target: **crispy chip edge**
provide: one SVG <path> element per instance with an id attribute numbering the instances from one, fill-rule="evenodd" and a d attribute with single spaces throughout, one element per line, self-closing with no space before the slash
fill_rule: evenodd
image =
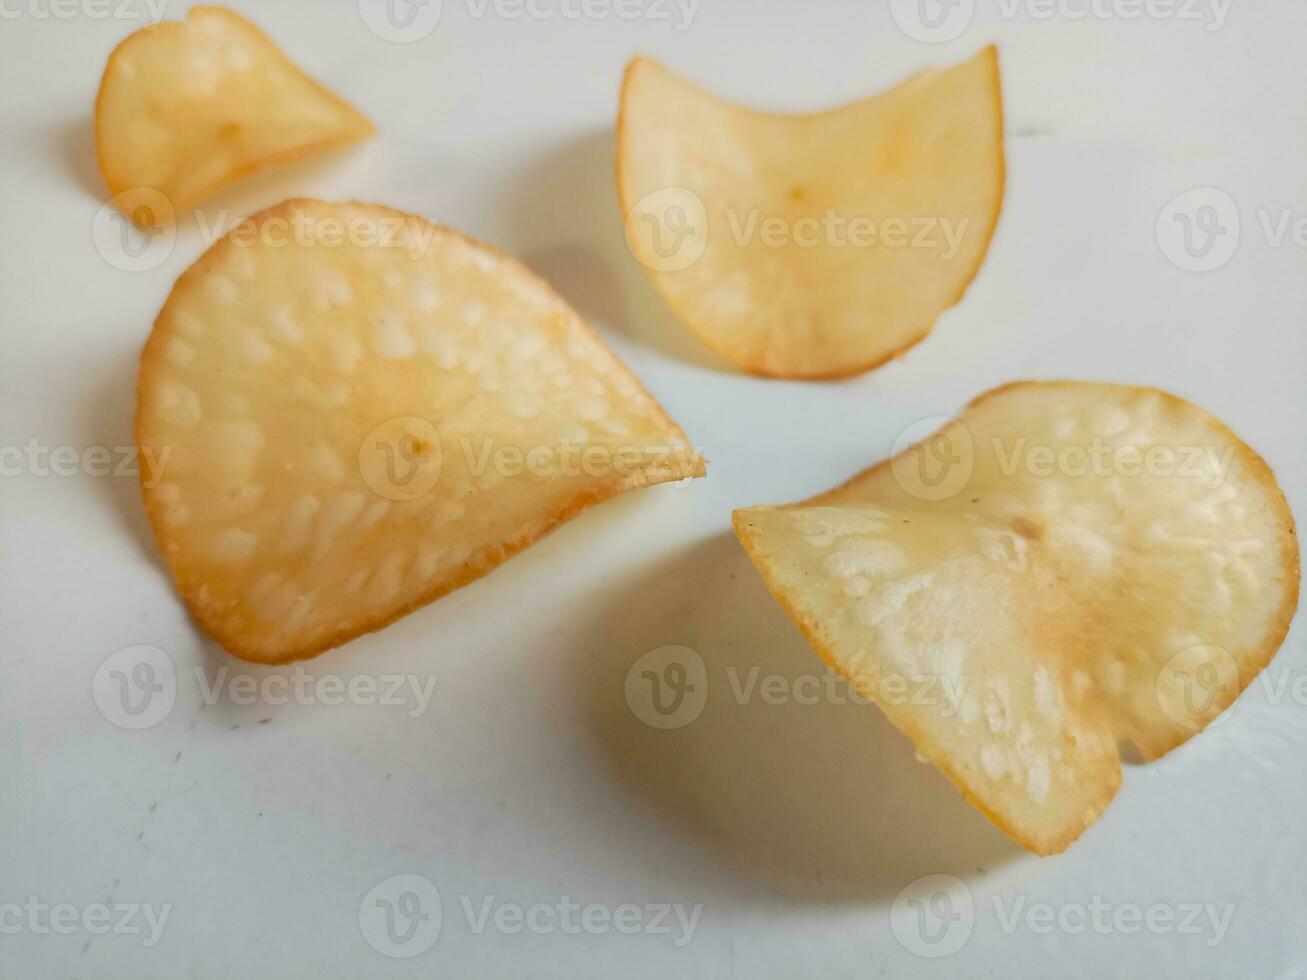
<path id="1" fill-rule="evenodd" d="M 1199 414 L 1234 446 L 1237 454 L 1266 493 L 1267 498 L 1282 519 L 1286 532 L 1281 543 L 1281 565 L 1285 573 L 1286 594 L 1279 611 L 1268 623 L 1266 641 L 1248 661 L 1256 667 L 1240 674 L 1238 688 L 1220 708 L 1227 709 L 1270 663 L 1283 644 L 1297 610 L 1300 596 L 1301 570 L 1296 524 L 1287 500 L 1269 464 L 1220 419 L 1184 398 L 1154 387 L 1108 384 L 1070 380 L 1044 381 L 1018 380 L 992 388 L 971 399 L 958 414 L 963 419 L 969 410 L 1009 391 L 1030 386 L 1050 387 L 1079 386 L 1116 388 L 1155 394 L 1171 404 Z M 797 611 L 772 573 L 745 523 L 748 512 L 761 509 L 792 509 L 828 505 L 833 494 L 862 482 L 929 441 L 930 437 L 864 469 L 830 490 L 796 502 L 770 507 L 739 508 L 731 514 L 736 535 L 769 590 L 821 659 L 847 682 L 853 683 L 831 652 L 832 643 L 824 637 L 821 624 Z M 948 763 L 936 757 L 931 741 L 915 734 L 887 712 L 886 717 L 949 778 L 964 798 L 1013 840 L 1042 857 L 1062 852 L 1097 820 L 1045 840 L 1029 835 L 981 802 Z M 1156 761 L 1204 730 L 1211 720 L 1190 732 L 1178 734 L 1158 752 L 1140 751 L 1145 762 Z M 1122 772 L 1118 755 L 1114 780 L 1101 803 L 1100 818 L 1121 786 Z"/>
<path id="2" fill-rule="evenodd" d="M 923 326 L 917 335 L 896 348 L 865 361 L 821 371 L 777 371 L 751 360 L 740 358 L 714 342 L 710 332 L 703 329 L 682 311 L 665 288 L 660 274 L 647 270 L 658 293 L 676 317 L 708 348 L 745 373 L 761 378 L 775 380 L 839 380 L 867 373 L 902 357 L 931 334 L 940 317 L 961 302 L 984 266 L 1005 205 L 1006 193 L 1006 138 L 1002 78 L 998 45 L 990 43 L 970 58 L 947 67 L 956 68 L 980 58 L 986 59 L 992 75 L 998 150 L 998 198 L 974 267 L 960 283 L 955 294 L 933 321 Z M 629 93 L 636 71 L 646 66 L 665 73 L 694 89 L 706 100 L 728 107 L 737 112 L 768 115 L 722 99 L 672 72 L 660 63 L 645 56 L 637 56 L 627 63 L 621 84 L 616 132 L 616 182 L 619 207 L 624 217 L 634 205 L 634 192 L 627 185 L 623 161 L 628 155 L 627 134 L 629 127 Z M 805 115 L 819 115 L 892 94 L 933 69 L 914 73 L 869 98 Z M 787 114 L 769 114 L 781 118 L 788 118 Z"/>
<path id="3" fill-rule="evenodd" d="M 376 126 L 356 108 L 305 71 L 282 47 L 257 25 L 233 11 L 222 7 L 199 5 L 186 11 L 186 21 L 193 16 L 221 16 L 237 22 L 260 37 L 281 54 L 318 93 L 336 105 L 353 124 L 339 136 L 301 145 L 282 152 L 262 157 L 246 166 L 230 171 L 222 178 L 189 197 L 169 201 L 175 215 L 207 199 L 219 191 L 255 174 L 285 166 L 303 159 L 365 141 L 376 135 Z M 127 56 L 137 44 L 147 43 L 156 32 L 184 27 L 185 20 L 167 21 L 141 27 L 124 38 L 111 50 L 102 73 L 93 106 L 92 121 L 97 168 L 111 199 L 139 187 L 129 177 L 116 173 L 109 164 L 103 128 L 103 102 L 117 61 Z"/>
<path id="4" fill-rule="evenodd" d="M 179 594 L 193 619 L 228 652 L 242 660 L 271 666 L 310 659 L 368 633 L 376 632 L 413 612 L 481 578 L 511 558 L 584 511 L 627 490 L 707 475 L 706 460 L 694 451 L 689 464 L 653 479 L 643 478 L 643 472 L 608 481 L 572 497 L 565 505 L 549 515 L 541 531 L 502 541 L 482 566 L 463 565 L 457 573 L 432 583 L 417 599 L 391 614 L 377 617 L 358 628 L 343 628 L 317 642 L 293 647 L 274 657 L 245 642 L 243 635 L 226 630 L 203 610 L 183 584 L 165 546 L 169 539 L 144 468 L 140 477 L 141 493 L 155 545 Z M 611 349 L 588 322 L 541 277 L 519 260 L 495 247 L 449 227 L 435 224 L 420 216 L 385 206 L 354 201 L 334 203 L 310 198 L 292 198 L 251 215 L 245 220 L 256 224 L 296 207 L 359 207 L 375 213 L 422 221 L 441 233 L 488 252 L 512 269 L 512 274 L 529 279 L 567 310 L 579 325 L 647 397 L 669 437 L 678 436 L 690 445 L 689 439 L 645 385 Z M 175 300 L 189 288 L 190 279 L 203 273 L 208 261 L 231 245 L 229 232 L 212 245 L 179 275 L 154 322 L 139 359 L 133 429 L 136 446 L 146 446 L 142 407 L 151 389 L 153 362 L 159 358 L 157 338 L 165 336 L 160 326 Z"/>

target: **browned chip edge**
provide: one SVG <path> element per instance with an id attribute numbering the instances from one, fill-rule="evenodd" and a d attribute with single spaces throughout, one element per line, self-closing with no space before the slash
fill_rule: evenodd
<path id="1" fill-rule="evenodd" d="M 760 363 L 741 358 L 715 343 L 710 331 L 704 330 L 677 307 L 671 296 L 663 287 L 660 276 L 649 274 L 656 289 L 679 319 L 709 348 L 742 370 L 757 377 L 771 379 L 838 380 L 868 372 L 904 355 L 928 336 L 937 321 L 924 325 L 918 335 L 895 349 L 878 355 L 863 363 L 831 370 L 807 372 L 770 370 Z M 987 56 L 992 67 L 997 110 L 996 117 L 999 151 L 999 200 L 992 219 L 985 232 L 984 245 L 970 274 L 961 283 L 955 295 L 940 315 L 960 303 L 984 264 L 1005 202 L 1006 179 L 1005 125 L 1001 75 L 997 46 L 991 43 L 973 57 Z M 623 180 L 622 160 L 626 152 L 628 92 L 635 71 L 643 64 L 653 64 L 652 59 L 637 56 L 629 62 L 624 72 L 619 97 L 619 108 L 616 126 L 616 146 L 615 163 L 618 200 L 623 217 L 629 213 L 634 204 L 632 191 Z M 727 103 L 698 86 L 687 82 L 703 94 L 705 98 L 723 104 Z M 881 94 L 887 95 L 909 82 L 920 73 L 916 73 Z"/>
<path id="2" fill-rule="evenodd" d="M 290 649 L 278 656 L 270 656 L 241 642 L 241 638 L 228 633 L 201 609 L 189 590 L 183 587 L 165 546 L 167 536 L 150 488 L 145 485 L 151 476 L 142 468 L 141 476 L 142 495 L 155 542 L 192 617 L 229 652 L 243 660 L 267 664 L 281 664 L 311 658 L 364 634 L 381 629 L 417 609 L 484 576 L 499 565 L 583 511 L 626 490 L 655 483 L 706 475 L 706 462 L 696 453 L 680 475 L 651 480 L 640 473 L 614 480 L 576 495 L 553 514 L 537 535 L 526 534 L 502 543 L 481 567 L 466 563 L 454 576 L 436 582 L 411 603 L 401 609 L 356 628 L 343 628 L 318 643 Z M 207 261 L 230 244 L 230 234 L 218 240 L 179 276 L 160 312 L 143 349 L 137 387 L 134 438 L 137 445 L 143 445 L 142 409 L 150 378 L 149 367 L 156 357 L 154 350 L 163 319 L 183 282 L 202 271 Z M 456 230 L 427 222 L 432 228 L 492 253 L 514 269 L 514 274 L 531 279 L 566 308 L 572 309 L 542 277 L 508 254 Z M 678 436 L 689 445 L 689 439 L 633 372 L 612 352 L 595 331 L 580 315 L 572 311 L 578 322 L 648 398 L 670 436 Z M 255 225 L 298 207 L 328 203 L 297 197 L 258 212 L 246 220 Z M 411 220 L 427 220 L 386 206 L 350 201 L 337 206 L 355 206 Z"/>
<path id="3" fill-rule="evenodd" d="M 376 127 L 353 106 L 307 73 L 273 40 L 255 24 L 226 8 L 210 6 L 196 6 L 187 11 L 187 19 L 196 14 L 225 16 L 237 21 L 261 37 L 276 50 L 321 94 L 351 115 L 357 125 L 357 130 L 271 154 L 231 171 L 222 178 L 187 198 L 169 201 L 175 215 L 181 211 L 211 196 L 219 190 L 253 174 L 286 165 L 307 157 L 360 142 L 376 135 Z M 119 42 L 110 53 L 98 88 L 93 111 L 94 138 L 98 170 L 112 199 L 125 192 L 137 188 L 129 179 L 119 180 L 113 176 L 106 160 L 105 141 L 102 132 L 102 104 L 111 72 L 117 60 L 126 56 L 135 44 L 144 42 L 152 32 L 168 25 L 180 26 L 183 21 L 171 21 L 140 28 Z"/>
<path id="4" fill-rule="evenodd" d="M 1230 439 L 1241 459 L 1246 463 L 1275 502 L 1289 532 L 1282 543 L 1282 561 L 1288 587 L 1282 607 L 1268 626 L 1267 639 L 1257 657 L 1249 658 L 1258 666 L 1253 670 L 1240 673 L 1238 688 L 1220 706 L 1220 711 L 1228 707 L 1273 658 L 1286 637 L 1299 603 L 1301 572 L 1295 520 L 1271 467 L 1221 420 L 1183 398 L 1160 389 L 1144 386 L 1116 386 L 1155 394 L 1172 403 L 1198 412 Z M 743 508 L 733 512 L 733 528 L 768 588 L 823 661 L 850 684 L 854 682 L 830 651 L 833 644 L 822 635 L 821 624 L 795 609 L 757 555 L 757 547 L 745 521 Z M 1082 834 L 1089 824 L 1046 841 L 1025 836 L 980 801 L 968 789 L 962 777 L 945 761 L 931 755 L 931 762 L 950 779 L 966 799 L 1012 839 L 1034 853 L 1045 856 L 1061 852 Z M 775 509 L 793 509 L 827 505 L 830 496 L 866 479 L 933 438 L 929 437 L 863 470 L 832 489 L 794 503 L 780 505 Z M 1013 389 L 1030 386 L 1070 386 L 1103 387 L 1097 383 L 1067 380 L 1041 382 L 1028 380 L 1010 382 L 982 393 L 968 402 L 959 415 L 989 399 Z M 1154 762 L 1204 729 L 1200 728 L 1180 735 L 1160 749 L 1139 747 L 1144 761 Z M 887 714 L 888 719 L 919 748 L 930 743 Z M 1119 764 L 1115 782 L 1103 798 L 1101 813 L 1111 801 L 1121 784 Z"/>

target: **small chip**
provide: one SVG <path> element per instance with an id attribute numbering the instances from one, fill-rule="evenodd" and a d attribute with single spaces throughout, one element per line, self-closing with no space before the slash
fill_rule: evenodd
<path id="1" fill-rule="evenodd" d="M 922 340 L 942 313 L 958 302 L 982 264 L 1001 209 L 1004 187 L 1002 100 L 997 51 L 991 46 L 957 67 L 917 74 L 885 94 L 812 116 L 767 115 L 718 100 L 648 60 L 637 59 L 627 68 L 618 125 L 618 186 L 630 247 L 674 310 L 705 343 L 744 370 L 766 376 L 819 378 L 850 375 L 872 369 Z"/>
<path id="2" fill-rule="evenodd" d="M 1286 634 L 1298 601 L 1300 572 L 1295 525 L 1286 501 L 1267 465 L 1222 423 L 1185 401 L 1152 388 L 1063 382 L 1013 384 L 981 396 L 939 432 L 827 493 L 795 505 L 736 510 L 735 530 L 771 589 L 824 660 L 873 700 L 892 679 L 931 681 L 936 695 L 923 704 L 878 698 L 884 712 L 974 804 L 1020 844 L 1041 855 L 1062 851 L 1099 817 L 1121 783 L 1118 742 L 1133 742 L 1144 760 L 1157 759 L 1211 723 L 1270 661 Z"/>
<path id="3" fill-rule="evenodd" d="M 141 29 L 121 42 L 109 57 L 95 104 L 95 135 L 100 169 L 115 205 L 141 227 L 158 227 L 221 187 L 252 173 L 369 138 L 375 132 L 368 119 L 305 74 L 256 26 L 227 9 L 196 6 L 181 22 L 166 22 Z"/>
<path id="4" fill-rule="evenodd" d="M 518 262 L 417 217 L 375 206 L 294 200 L 258 214 L 221 240 L 180 277 L 155 324 L 142 358 L 137 411 L 137 442 L 163 464 L 143 482 L 145 502 L 160 548 L 194 617 L 229 651 L 248 660 L 275 663 L 308 657 L 387 623 L 479 577 L 579 511 L 629 488 L 704 475 L 704 462 L 651 396 L 566 304 Z"/>

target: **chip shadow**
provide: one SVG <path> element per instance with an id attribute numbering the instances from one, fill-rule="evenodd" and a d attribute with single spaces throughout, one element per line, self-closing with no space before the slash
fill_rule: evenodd
<path id="1" fill-rule="evenodd" d="M 845 902 L 892 896 L 918 876 L 945 872 L 964 878 L 1025 853 L 961 798 L 942 772 L 916 761 L 914 747 L 872 706 L 850 700 L 847 686 L 828 671 L 768 591 L 734 536 L 722 533 L 615 584 L 595 600 L 595 621 L 584 631 L 597 639 L 585 656 L 594 721 L 617 780 L 651 818 L 684 835 L 713 860 L 774 891 L 807 900 Z M 639 658 L 668 644 L 689 647 L 703 659 L 706 681 L 701 713 L 682 727 L 659 729 L 645 722 L 653 696 L 661 696 L 664 709 L 675 702 L 673 687 L 691 677 Z M 655 693 L 648 668 L 664 687 Z"/>
<path id="2" fill-rule="evenodd" d="M 731 365 L 700 342 L 669 308 L 645 270 L 627 248 L 615 180 L 615 132 L 609 128 L 572 139 L 528 161 L 504 197 L 500 220 L 506 229 L 503 245 L 539 273 L 590 323 L 613 330 L 668 357 L 716 371 L 737 373 Z"/>
<path id="3" fill-rule="evenodd" d="M 114 461 L 112 473 L 104 477 L 86 479 L 86 484 L 137 551 L 137 557 L 166 572 L 166 567 L 156 547 L 142 499 L 141 478 L 142 466 L 147 475 L 153 471 L 136 449 L 134 422 L 139 347 L 134 344 L 105 357 L 102 372 L 87 385 L 88 395 L 79 408 L 80 428 L 76 445 L 100 447 L 109 450 Z"/>

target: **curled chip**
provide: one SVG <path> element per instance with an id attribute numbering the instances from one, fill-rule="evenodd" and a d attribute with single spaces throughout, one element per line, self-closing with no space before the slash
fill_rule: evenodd
<path id="1" fill-rule="evenodd" d="M 1018 383 L 983 394 L 938 433 L 827 493 L 796 505 L 736 510 L 735 530 L 771 589 L 824 660 L 885 713 L 973 804 L 1020 844 L 1042 855 L 1062 850 L 1096 820 L 1115 794 L 1121 779 L 1117 742 L 1132 741 L 1146 761 L 1159 758 L 1213 721 L 1269 661 L 1285 636 L 1298 599 L 1299 559 L 1293 517 L 1269 467 L 1221 422 L 1174 396 L 1150 389 L 1083 383 Z M 934 681 L 927 704 L 882 695 L 905 679 Z"/>
<path id="2" fill-rule="evenodd" d="M 213 7 L 191 8 L 185 21 L 160 23 L 130 34 L 110 55 L 95 104 L 95 134 L 100 171 L 116 205 L 140 226 L 158 226 L 218 188 L 251 173 L 368 138 L 375 133 L 371 124 L 356 110 L 308 77 L 257 27 L 231 11 Z"/>
<path id="3" fill-rule="evenodd" d="M 142 452 L 160 465 L 142 479 L 145 501 L 159 546 L 195 619 L 229 651 L 248 660 L 273 663 L 308 657 L 383 625 L 487 572 L 581 510 L 629 488 L 704 474 L 704 463 L 652 397 L 565 303 L 518 262 L 419 218 L 376 206 L 295 200 L 261 212 L 218 242 L 177 280 L 142 355 L 136 425 Z"/>
<path id="4" fill-rule="evenodd" d="M 957 303 L 981 266 L 1000 211 L 1004 184 L 1002 104 L 997 53 L 992 46 L 956 68 L 920 73 L 880 96 L 810 116 L 765 115 L 718 100 L 648 60 L 636 59 L 627 68 L 618 125 L 618 187 L 629 246 L 678 315 L 708 345 L 746 371 L 768 376 L 817 378 L 849 375 L 872 369 L 923 339 L 942 312 Z"/>

